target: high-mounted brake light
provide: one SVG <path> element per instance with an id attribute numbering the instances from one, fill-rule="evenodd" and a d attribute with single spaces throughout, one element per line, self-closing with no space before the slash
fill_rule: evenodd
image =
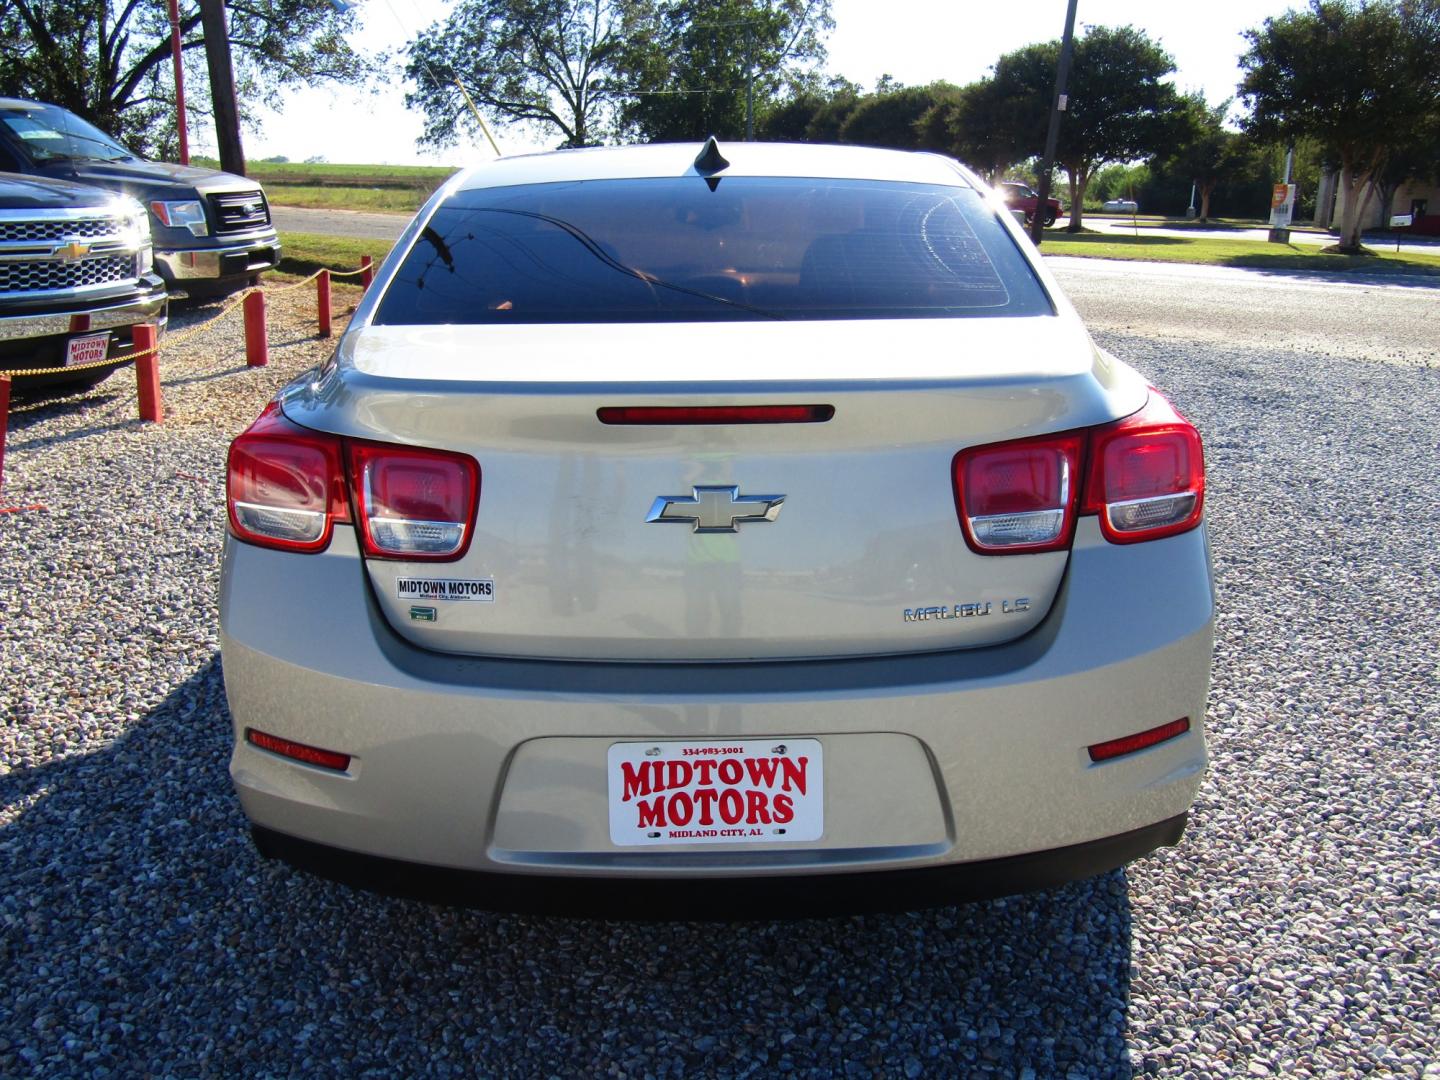
<path id="1" fill-rule="evenodd" d="M 230 445 L 227 474 L 227 506 L 231 530 L 237 538 L 257 545 L 299 552 L 316 552 L 328 547 L 334 523 L 349 520 L 342 469 L 340 440 L 336 437 L 300 427 L 287 419 L 273 401 L 253 424 Z"/>
<path id="2" fill-rule="evenodd" d="M 469 546 L 479 496 L 480 470 L 474 459 L 460 453 L 376 443 L 347 442 L 348 463 L 364 552 L 371 557 L 423 561 L 446 561 L 460 558 Z"/>
<path id="3" fill-rule="evenodd" d="M 960 522 L 968 543 L 977 552 L 995 554 L 1034 553 L 1062 549 L 1069 545 L 1073 531 L 1084 436 L 1080 432 L 969 448 L 956 455 L 953 465 L 953 481 Z"/>
<path id="4" fill-rule="evenodd" d="M 1145 407 L 1129 417 L 1093 430 L 1090 435 L 1089 468 L 1082 513 L 1097 513 L 1103 534 L 1111 543 L 1129 543 L 1157 539 L 1186 531 L 1198 525 L 1203 511 L 1205 480 L 1202 445 L 1197 430 L 1153 387 Z"/>
<path id="5" fill-rule="evenodd" d="M 637 406 L 603 407 L 596 411 L 601 424 L 613 425 L 706 425 L 816 423 L 826 422 L 833 417 L 835 410 L 832 405 L 762 405 L 728 406 Z"/>

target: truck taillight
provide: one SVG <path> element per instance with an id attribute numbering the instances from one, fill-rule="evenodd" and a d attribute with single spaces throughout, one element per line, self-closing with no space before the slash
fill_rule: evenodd
<path id="1" fill-rule="evenodd" d="M 1071 542 L 1077 514 L 1096 514 L 1104 537 L 1114 544 L 1133 543 L 1175 535 L 1195 527 L 1202 517 L 1205 485 L 1203 453 L 1198 431 L 1153 388 L 1145 407 L 1130 416 L 1089 430 L 968 448 L 956 454 L 952 468 L 957 511 L 967 544 L 978 553 L 999 555 L 1046 552 L 1066 548 Z"/>
<path id="2" fill-rule="evenodd" d="M 1089 467 L 1082 513 L 1097 513 L 1103 534 L 1111 543 L 1131 543 L 1171 536 L 1196 527 L 1203 512 L 1205 479 L 1202 444 L 1197 430 L 1153 387 L 1146 406 L 1133 415 L 1090 431 Z"/>
<path id="3" fill-rule="evenodd" d="M 255 422 L 230 445 L 227 473 L 227 506 L 231 532 L 238 538 L 257 545 L 298 552 L 316 552 L 328 547 L 334 522 L 349 520 L 342 466 L 341 442 L 337 437 L 305 429 L 287 420 L 276 403 L 269 404 Z"/>
<path id="4" fill-rule="evenodd" d="M 366 556 L 392 559 L 441 561 L 459 559 L 468 548 L 479 495 L 480 476 L 478 464 L 466 455 L 443 451 L 376 443 L 348 442 L 347 456 L 362 544 Z"/>

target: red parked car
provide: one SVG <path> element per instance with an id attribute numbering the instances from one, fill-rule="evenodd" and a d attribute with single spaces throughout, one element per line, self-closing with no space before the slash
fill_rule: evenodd
<path id="1" fill-rule="evenodd" d="M 1027 225 L 1032 221 L 1039 202 L 1039 194 L 1025 184 L 1018 182 L 1002 182 L 996 185 L 996 190 L 1010 208 L 1024 210 Z M 1061 213 L 1061 204 L 1057 199 L 1049 198 L 1046 202 L 1046 208 L 1041 220 L 1045 227 L 1052 226 Z"/>

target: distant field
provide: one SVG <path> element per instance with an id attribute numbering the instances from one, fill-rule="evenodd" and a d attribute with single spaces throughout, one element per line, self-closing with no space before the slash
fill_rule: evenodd
<path id="1" fill-rule="evenodd" d="M 294 207 L 412 213 L 422 205 L 433 189 L 420 187 L 379 187 L 302 185 L 276 182 L 257 177 L 262 180 L 268 199 L 273 205 Z"/>
<path id="2" fill-rule="evenodd" d="M 247 175 L 263 185 L 272 204 L 302 207 L 404 212 L 415 211 L 435 189 L 457 170 L 451 167 L 435 166 L 404 166 L 356 164 L 247 162 Z M 195 158 L 195 164 L 210 167 L 219 167 L 213 159 Z"/>
<path id="3" fill-rule="evenodd" d="M 246 166 L 248 175 L 263 182 L 273 181 L 315 185 L 336 184 L 354 186 L 436 186 L 457 171 L 454 167 L 313 163 L 273 163 L 250 161 Z M 198 157 L 193 159 L 195 164 L 218 169 L 218 162 L 212 159 Z"/>

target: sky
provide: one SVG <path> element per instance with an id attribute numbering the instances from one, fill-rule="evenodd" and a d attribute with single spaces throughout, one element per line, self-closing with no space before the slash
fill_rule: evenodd
<path id="1" fill-rule="evenodd" d="M 871 88 L 883 73 L 912 86 L 942 79 L 961 85 L 984 76 L 1000 55 L 1034 41 L 1058 38 L 1063 30 L 1066 0 L 1033 0 L 1009 5 L 998 0 L 832 0 L 835 28 L 828 38 L 828 70 Z M 418 152 L 414 143 L 421 130 L 421 117 L 405 109 L 400 74 L 395 69 L 387 86 L 378 78 L 372 92 L 315 88 L 288 93 L 283 111 L 263 111 L 259 127 L 244 132 L 247 158 L 284 155 L 298 162 L 315 155 L 332 162 L 462 165 L 490 157 L 488 148 L 464 146 L 435 153 Z M 1203 6 L 1160 0 L 1077 0 L 1077 34 L 1084 25 L 1135 25 L 1160 42 L 1176 60 L 1175 84 L 1183 91 L 1202 90 L 1213 105 L 1233 95 L 1238 78 L 1237 59 L 1246 46 L 1241 32 L 1302 4 L 1304 0 L 1208 0 Z M 370 52 L 396 49 L 448 12 L 454 0 L 363 0 L 355 45 Z M 496 130 L 503 149 L 512 152 L 553 144 L 514 127 Z"/>

